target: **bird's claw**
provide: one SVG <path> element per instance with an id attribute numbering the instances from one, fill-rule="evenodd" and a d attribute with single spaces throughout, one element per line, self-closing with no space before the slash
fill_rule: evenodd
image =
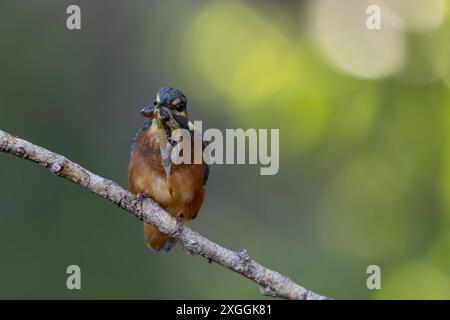
<path id="1" fill-rule="evenodd" d="M 148 196 L 144 193 L 137 193 L 136 195 L 136 199 L 140 201 L 141 201 L 146 198 L 148 198 Z"/>
<path id="2" fill-rule="evenodd" d="M 172 237 L 176 237 L 181 233 L 184 226 L 184 213 L 182 212 L 177 216 L 176 217 L 177 224 L 176 228 L 176 231 L 171 234 Z"/>

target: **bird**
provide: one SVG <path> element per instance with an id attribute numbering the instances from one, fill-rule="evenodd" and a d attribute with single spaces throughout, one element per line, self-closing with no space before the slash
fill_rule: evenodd
<path id="1" fill-rule="evenodd" d="M 171 87 L 163 87 L 158 90 L 152 105 L 144 107 L 140 113 L 145 119 L 143 126 L 137 133 L 132 143 L 128 172 L 128 190 L 139 198 L 150 197 L 169 213 L 184 224 L 196 217 L 204 201 L 206 190 L 206 184 L 209 174 L 209 168 L 202 156 L 201 163 L 189 163 L 173 164 L 170 159 L 170 153 L 176 142 L 174 135 L 175 129 L 180 128 L 189 130 L 191 141 L 191 146 L 194 146 L 194 139 L 203 139 L 197 135 L 193 135 L 195 129 L 189 119 L 187 111 L 187 98 L 181 90 Z M 162 232 L 153 225 L 144 222 L 144 230 L 145 242 L 152 251 L 169 252 L 176 244 L 176 239 Z M 207 144 L 201 141 L 202 151 Z M 191 147 L 192 155 L 195 147 Z"/>

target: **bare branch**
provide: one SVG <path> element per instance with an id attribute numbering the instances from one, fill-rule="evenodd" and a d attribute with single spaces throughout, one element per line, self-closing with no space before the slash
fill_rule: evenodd
<path id="1" fill-rule="evenodd" d="M 24 159 L 32 161 L 48 169 L 56 175 L 67 179 L 109 200 L 138 218 L 159 228 L 162 232 L 179 239 L 185 251 L 191 254 L 201 256 L 242 275 L 260 285 L 262 294 L 289 299 L 308 300 L 322 300 L 327 298 L 304 288 L 278 272 L 268 269 L 251 259 L 246 250 L 232 251 L 221 246 L 200 235 L 189 228 L 177 222 L 177 220 L 165 211 L 155 202 L 148 198 L 140 200 L 114 182 L 101 177 L 60 155 L 0 130 L 0 151 L 11 154 Z"/>

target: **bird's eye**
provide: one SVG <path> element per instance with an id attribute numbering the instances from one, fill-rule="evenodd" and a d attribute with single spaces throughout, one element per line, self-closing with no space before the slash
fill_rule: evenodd
<path id="1" fill-rule="evenodd" d="M 181 102 L 179 98 L 175 99 L 171 104 L 177 111 L 182 111 L 184 107 L 184 106 Z"/>

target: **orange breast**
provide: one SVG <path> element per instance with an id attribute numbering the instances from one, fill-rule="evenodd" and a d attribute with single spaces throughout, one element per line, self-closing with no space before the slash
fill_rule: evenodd
<path id="1" fill-rule="evenodd" d="M 132 152 L 128 170 L 128 178 L 129 190 L 133 193 L 143 193 L 151 197 L 165 209 L 173 215 L 177 216 L 182 212 L 186 220 L 192 219 L 197 213 L 200 208 L 204 198 L 205 192 L 203 183 L 205 168 L 205 164 L 190 164 L 172 165 L 171 174 L 167 177 L 163 167 L 160 152 L 159 141 L 157 131 L 153 126 L 146 131 L 142 132 L 138 137 L 134 148 Z"/>

